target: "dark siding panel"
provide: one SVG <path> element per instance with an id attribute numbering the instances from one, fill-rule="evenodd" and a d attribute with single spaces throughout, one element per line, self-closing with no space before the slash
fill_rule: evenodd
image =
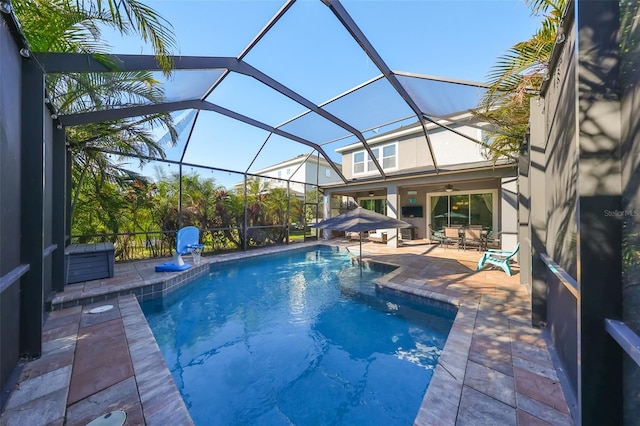
<path id="1" fill-rule="evenodd" d="M 14 42 L 5 25 L 0 25 L 0 80 L 0 277 L 4 277 L 20 265 L 20 179 L 21 147 L 20 140 L 21 118 L 20 114 L 21 84 L 21 58 Z M 19 329 L 20 305 L 19 292 L 20 280 L 4 288 L 0 295 L 0 385 L 4 388 L 19 359 Z"/>

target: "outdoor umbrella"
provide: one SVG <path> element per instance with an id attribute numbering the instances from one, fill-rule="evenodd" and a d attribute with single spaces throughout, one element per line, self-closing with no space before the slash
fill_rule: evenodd
<path id="1" fill-rule="evenodd" d="M 328 229 L 349 232 L 360 232 L 360 266 L 362 263 L 362 232 L 377 229 L 406 228 L 410 228 L 415 226 L 409 223 L 371 211 L 361 207 L 357 208 L 310 226 L 310 227 L 320 229 Z"/>

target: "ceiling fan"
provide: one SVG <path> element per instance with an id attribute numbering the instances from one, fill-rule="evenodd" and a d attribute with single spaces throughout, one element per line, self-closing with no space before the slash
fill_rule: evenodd
<path id="1" fill-rule="evenodd" d="M 446 192 L 451 192 L 458 191 L 458 189 L 454 188 L 453 184 L 448 184 L 444 186 L 443 190 Z"/>

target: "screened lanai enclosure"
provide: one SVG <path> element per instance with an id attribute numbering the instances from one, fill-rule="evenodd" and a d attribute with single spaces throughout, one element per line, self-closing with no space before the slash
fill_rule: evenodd
<path id="1" fill-rule="evenodd" d="M 430 192 L 439 194 L 448 183 L 471 194 L 493 191 L 491 212 L 498 213 L 501 181 L 516 176 L 514 159 L 488 160 L 487 126 L 472 115 L 486 87 L 481 82 L 497 56 L 534 32 L 535 24 L 524 4 L 507 8 L 500 2 L 467 2 L 452 15 L 449 2 L 275 1 L 233 2 L 145 1 L 171 22 L 179 45 L 170 72 L 162 68 L 148 46 L 136 37 L 122 37 L 107 28 L 101 29 L 114 54 L 44 53 L 32 48 L 9 1 L 0 1 L 1 28 L 0 154 L 0 289 L 2 296 L 2 383 L 4 387 L 20 357 L 35 358 L 41 354 L 43 319 L 53 293 L 65 290 L 65 248 L 73 243 L 114 242 L 117 261 L 171 255 L 179 227 L 197 225 L 207 254 L 319 238 L 310 225 L 369 197 L 370 207 L 400 217 L 399 190 L 427 212 Z M 383 142 L 390 134 L 414 142 L 406 153 L 403 144 Z M 459 37 L 462 30 L 474 32 L 475 37 Z M 454 135 L 453 145 L 442 135 Z M 472 152 L 473 161 L 461 154 Z M 396 183 L 405 178 L 408 186 Z"/>
<path id="2" fill-rule="evenodd" d="M 43 326 L 54 293 L 65 291 L 65 248 L 73 242 L 114 242 L 117 260 L 170 256 L 179 227 L 198 226 L 207 253 L 283 244 L 319 237 L 310 225 L 357 204 L 414 224 L 402 238 L 428 238 L 428 229 L 454 225 L 478 225 L 501 234 L 502 249 L 519 245 L 520 281 L 531 297 L 531 323 L 543 331 L 576 424 L 637 424 L 640 368 L 638 302 L 640 181 L 638 123 L 638 1 L 567 1 L 539 98 L 532 100 L 529 137 L 521 142 L 519 159 L 491 155 L 492 128 L 475 114 L 486 87 L 481 82 L 498 57 L 517 42 L 530 39 L 538 24 L 522 3 L 502 1 L 364 1 L 360 0 L 236 1 L 145 1 L 171 22 L 178 44 L 170 71 L 163 69 L 144 42 L 101 29 L 114 54 L 93 55 L 34 52 L 9 1 L 0 0 L 0 321 L 0 380 L 4 397 L 20 360 L 41 357 Z M 398 236 L 390 233 L 387 244 L 397 244 Z"/>
<path id="3" fill-rule="evenodd" d="M 357 186 L 385 181 L 401 173 L 395 147 L 380 149 L 370 146 L 370 139 L 416 125 L 424 140 L 420 153 L 423 171 L 438 176 L 450 153 L 441 142 L 432 142 L 431 133 L 451 132 L 474 151 L 487 146 L 481 132 L 490 129 L 486 123 L 477 124 L 468 113 L 478 106 L 485 85 L 463 79 L 436 77 L 397 69 L 403 64 L 385 40 L 379 40 L 380 49 L 370 35 L 380 37 L 375 29 L 381 15 L 391 10 L 404 27 L 418 24 L 409 18 L 415 5 L 405 4 L 403 13 L 385 3 L 324 1 L 310 2 L 253 2 L 250 16 L 245 15 L 241 1 L 238 5 L 198 2 L 198 14 L 187 5 L 160 2 L 157 10 L 171 18 L 170 4 L 189 16 L 189 22 L 217 38 L 210 44 L 192 29 L 179 33 L 182 55 L 174 58 L 171 74 L 164 73 L 153 55 L 122 54 L 104 57 L 58 53 L 33 53 L 38 67 L 44 74 L 46 85 L 45 95 L 57 129 L 65 131 L 70 155 L 67 160 L 67 236 L 72 243 L 114 241 L 118 260 L 171 255 L 176 229 L 189 224 L 201 228 L 205 252 L 245 249 L 318 237 L 308 226 L 325 217 L 323 189 L 331 185 L 356 188 L 340 197 L 357 202 Z M 360 145 L 367 174 L 356 178 L 343 169 L 341 149 Z M 129 142 L 109 137 L 86 137 L 114 126 L 141 126 L 145 134 L 132 133 Z M 154 92 L 107 90 L 141 75 Z M 214 25 L 226 20 L 237 22 L 222 34 L 205 23 L 203 15 Z M 136 51 L 137 45 L 123 42 L 119 52 Z M 461 125 L 477 127 L 477 134 L 458 130 Z M 294 33 L 299 40 L 287 39 Z"/>

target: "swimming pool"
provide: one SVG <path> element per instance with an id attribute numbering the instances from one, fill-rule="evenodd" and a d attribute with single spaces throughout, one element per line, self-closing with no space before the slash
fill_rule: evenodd
<path id="1" fill-rule="evenodd" d="M 394 268 L 379 264 L 369 264 L 361 271 L 346 251 L 321 246 L 214 266 L 209 273 L 161 301 L 143 302 L 142 307 L 170 370 L 196 425 L 268 424 L 412 424 L 416 415 L 455 316 L 455 310 L 416 302 L 375 288 L 373 281 Z"/>

